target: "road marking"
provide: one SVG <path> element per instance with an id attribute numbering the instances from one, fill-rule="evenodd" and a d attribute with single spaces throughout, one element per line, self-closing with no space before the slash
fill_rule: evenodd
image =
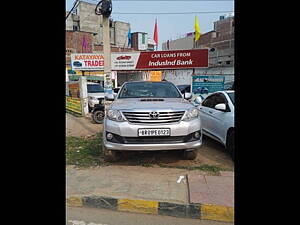
<path id="1" fill-rule="evenodd" d="M 123 199 L 118 199 L 118 211 L 126 211 L 139 213 L 154 214 L 158 214 L 158 202 L 156 201 L 141 200 Z"/>
<path id="2" fill-rule="evenodd" d="M 228 222 L 234 222 L 234 208 L 232 207 L 222 206 L 206 204 L 202 204 L 201 207 L 200 211 L 201 213 L 201 219 L 212 220 Z"/>

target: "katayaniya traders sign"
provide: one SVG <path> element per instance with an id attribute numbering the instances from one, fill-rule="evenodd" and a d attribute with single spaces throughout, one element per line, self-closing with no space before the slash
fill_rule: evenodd
<path id="1" fill-rule="evenodd" d="M 194 50 L 180 50 L 168 51 L 134 52 L 128 52 L 126 53 L 122 52 L 116 53 L 112 53 L 111 59 L 112 61 L 112 70 L 141 70 L 164 69 L 173 69 L 196 68 L 208 68 L 208 49 L 196 49 Z"/>
<path id="2" fill-rule="evenodd" d="M 101 54 L 83 53 L 81 54 L 71 54 L 71 64 L 72 70 L 83 70 L 81 71 L 90 70 L 104 70 L 104 56 L 105 55 Z"/>

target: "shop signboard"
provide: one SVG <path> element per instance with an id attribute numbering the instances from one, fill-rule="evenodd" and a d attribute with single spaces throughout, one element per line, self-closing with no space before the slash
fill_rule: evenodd
<path id="1" fill-rule="evenodd" d="M 195 49 L 193 50 L 184 50 L 164 51 L 130 52 L 125 53 L 125 52 L 112 53 L 111 57 L 112 63 L 112 70 L 144 70 L 167 69 L 176 69 L 199 68 L 208 68 L 208 49 Z"/>
<path id="2" fill-rule="evenodd" d="M 84 53 L 76 54 L 71 54 L 71 66 L 72 70 L 77 70 L 86 71 L 91 70 L 95 71 L 100 70 L 104 70 L 104 55 L 102 54 Z"/>
<path id="3" fill-rule="evenodd" d="M 198 96 L 200 96 L 203 98 L 204 98 L 209 94 L 218 91 L 222 91 L 224 90 L 224 86 L 225 76 L 223 75 L 195 75 L 197 76 L 192 76 L 192 92 L 194 96 L 194 98 Z"/>

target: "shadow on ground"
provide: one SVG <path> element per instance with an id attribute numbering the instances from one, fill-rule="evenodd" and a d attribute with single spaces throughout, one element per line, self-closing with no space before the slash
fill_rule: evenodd
<path id="1" fill-rule="evenodd" d="M 122 154 L 122 159 L 118 162 L 112 163 L 109 165 L 130 165 L 134 166 L 138 165 L 147 166 L 151 166 L 155 165 L 169 167 L 196 167 L 206 165 L 217 166 L 226 169 L 230 170 L 234 170 L 234 164 L 230 156 L 226 151 L 222 144 L 212 139 L 207 137 L 203 137 L 203 145 L 199 149 L 197 158 L 194 160 L 182 160 L 182 151 L 161 151 L 137 152 L 126 152 Z"/>

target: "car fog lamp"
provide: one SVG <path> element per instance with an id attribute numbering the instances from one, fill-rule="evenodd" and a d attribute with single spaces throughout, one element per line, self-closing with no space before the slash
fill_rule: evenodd
<path id="1" fill-rule="evenodd" d="M 109 133 L 108 132 L 106 136 L 108 140 L 114 139 L 113 138 L 113 134 Z"/>
<path id="2" fill-rule="evenodd" d="M 197 140 L 200 136 L 200 133 L 199 132 L 196 132 L 195 131 L 194 136 Z"/>

